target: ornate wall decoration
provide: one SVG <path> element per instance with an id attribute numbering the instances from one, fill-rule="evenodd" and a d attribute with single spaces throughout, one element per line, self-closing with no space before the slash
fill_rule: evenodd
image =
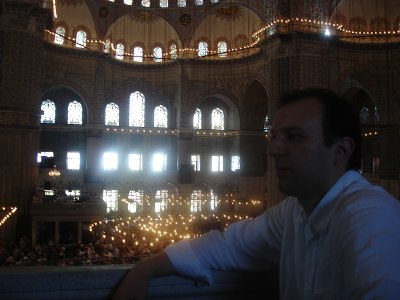
<path id="1" fill-rule="evenodd" d="M 216 17 L 218 17 L 222 20 L 232 21 L 236 19 L 239 19 L 242 15 L 243 17 L 243 9 L 237 6 L 224 6 L 226 7 L 222 7 L 216 10 Z"/>
<path id="2" fill-rule="evenodd" d="M 10 127 L 14 127 L 39 128 L 39 123 L 40 119 L 39 115 L 34 114 L 25 112 L 15 111 L 0 111 L 0 126 Z"/>
<path id="3" fill-rule="evenodd" d="M 313 20 L 323 20 L 323 8 L 322 1 L 320 0 L 306 0 L 304 3 L 304 15 Z"/>
<path id="4" fill-rule="evenodd" d="M 145 23 L 149 24 L 157 22 L 160 18 L 156 15 L 153 14 L 149 12 L 141 12 L 139 13 L 131 14 L 127 17 L 132 21 L 138 23 Z"/>
<path id="5" fill-rule="evenodd" d="M 354 31 L 366 31 L 367 29 L 367 24 L 364 18 L 359 17 L 355 17 L 351 19 L 350 18 L 349 25 L 350 29 Z"/>

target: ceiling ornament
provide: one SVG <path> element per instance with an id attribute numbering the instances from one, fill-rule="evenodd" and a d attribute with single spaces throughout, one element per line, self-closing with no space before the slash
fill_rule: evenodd
<path id="1" fill-rule="evenodd" d="M 58 0 L 58 3 L 62 5 L 69 6 L 76 6 L 78 4 L 83 4 L 83 0 Z"/>
<path id="2" fill-rule="evenodd" d="M 231 20 L 239 19 L 242 15 L 243 17 L 243 9 L 237 6 L 226 6 L 224 7 L 218 8 L 216 11 L 216 17 L 218 17 L 222 20 L 233 21 Z"/>
<path id="3" fill-rule="evenodd" d="M 129 17 L 130 20 L 137 23 L 146 23 L 148 24 L 157 22 L 160 18 L 156 15 L 153 14 L 149 12 L 142 12 L 140 13 L 130 14 Z"/>

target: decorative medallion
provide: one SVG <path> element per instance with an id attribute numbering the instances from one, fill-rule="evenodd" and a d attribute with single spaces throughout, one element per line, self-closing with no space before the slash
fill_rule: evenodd
<path id="1" fill-rule="evenodd" d="M 222 7 L 216 10 L 216 17 L 222 18 L 220 19 L 222 20 L 226 19 L 224 20 L 231 21 L 240 18 L 243 14 L 243 9 L 237 6 L 224 6 L 226 7 Z"/>
<path id="2" fill-rule="evenodd" d="M 99 13 L 98 13 L 100 18 L 105 18 L 107 17 L 109 12 L 107 7 L 103 6 L 99 8 Z"/>
<path id="3" fill-rule="evenodd" d="M 190 15 L 186 14 L 182 14 L 179 19 L 181 25 L 186 26 L 190 25 L 191 21 L 191 19 Z"/>
<path id="4" fill-rule="evenodd" d="M 148 24 L 157 22 L 159 19 L 159 17 L 149 12 L 143 12 L 139 13 L 131 14 L 129 16 L 130 20 L 138 23 L 146 23 Z"/>

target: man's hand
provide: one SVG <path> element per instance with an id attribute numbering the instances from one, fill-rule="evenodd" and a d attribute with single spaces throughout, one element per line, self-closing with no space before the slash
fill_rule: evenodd
<path id="1" fill-rule="evenodd" d="M 161 253 L 139 262 L 129 271 L 127 273 L 118 286 L 116 291 L 113 296 L 112 300 L 142 300 L 146 299 L 149 281 L 155 277 L 176 274 L 176 271 L 165 252 Z"/>

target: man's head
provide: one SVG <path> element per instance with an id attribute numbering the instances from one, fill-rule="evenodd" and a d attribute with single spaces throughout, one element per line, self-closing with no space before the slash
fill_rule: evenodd
<path id="1" fill-rule="evenodd" d="M 360 170 L 361 166 L 361 130 L 359 118 L 347 101 L 332 91 L 327 89 L 309 88 L 308 89 L 296 90 L 285 95 L 280 99 L 279 108 L 281 108 L 286 105 L 306 99 L 311 98 L 318 100 L 322 105 L 322 123 L 323 135 L 326 146 L 330 147 L 336 139 L 348 136 L 354 141 L 354 148 L 348 162 L 347 170 Z"/>
<path id="2" fill-rule="evenodd" d="M 285 95 L 281 100 L 279 110 L 272 124 L 268 149 L 269 153 L 274 159 L 279 189 L 286 194 L 298 197 L 304 207 L 314 205 L 347 169 L 359 169 L 360 147 L 360 125 L 357 117 L 347 103 L 331 91 L 320 89 L 307 89 Z"/>

